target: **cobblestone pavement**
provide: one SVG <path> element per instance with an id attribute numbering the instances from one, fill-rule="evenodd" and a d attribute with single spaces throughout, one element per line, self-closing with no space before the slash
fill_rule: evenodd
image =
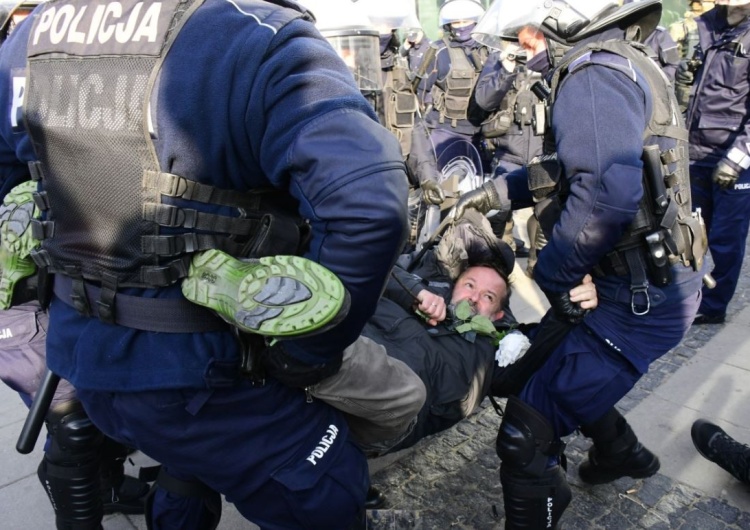
<path id="1" fill-rule="evenodd" d="M 423 441 L 397 461 L 374 473 L 371 482 L 387 495 L 385 508 L 368 513 L 368 526 L 371 530 L 434 529 L 462 529 L 481 530 L 502 529 L 504 525 L 502 494 L 499 482 L 499 461 L 495 453 L 495 440 L 500 418 L 486 400 L 479 412 L 453 428 Z M 576 473 L 577 466 L 585 457 L 590 441 L 577 433 L 567 438 L 568 479 L 573 490 L 573 500 L 561 520 L 563 529 L 604 529 L 608 530 L 649 529 L 711 530 L 750 529 L 750 514 L 659 473 L 645 480 L 625 478 L 606 485 L 590 486 L 581 482 Z M 720 330 L 721 326 L 693 327 L 679 346 L 651 365 L 651 369 L 618 405 L 623 415 L 636 406 L 688 360 Z M 729 318 L 748 305 L 750 298 L 750 267 L 746 260 L 737 291 L 728 311 Z"/>

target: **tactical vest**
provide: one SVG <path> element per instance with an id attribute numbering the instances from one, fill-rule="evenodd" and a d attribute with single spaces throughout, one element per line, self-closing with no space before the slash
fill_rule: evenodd
<path id="1" fill-rule="evenodd" d="M 657 145 L 645 145 L 643 157 L 644 166 L 643 181 L 644 194 L 633 222 L 621 240 L 596 268 L 598 274 L 630 275 L 634 313 L 641 314 L 648 311 L 648 297 L 638 300 L 635 294 L 645 294 L 650 281 L 655 285 L 668 285 L 671 281 L 670 266 L 679 262 L 700 271 L 706 248 L 705 228 L 700 216 L 692 213 L 688 165 L 687 131 L 682 124 L 676 100 L 668 80 L 659 67 L 648 58 L 644 45 L 629 41 L 608 41 L 588 45 L 569 57 L 556 69 L 550 84 L 549 112 L 554 113 L 554 101 L 560 84 L 572 63 L 590 51 L 606 51 L 630 60 L 644 76 L 652 95 L 652 110 L 643 138 L 645 144 L 651 137 L 666 137 L 675 141 L 675 147 L 661 151 Z M 551 129 L 549 125 L 545 137 L 545 154 L 529 163 L 529 185 L 535 200 L 535 213 L 546 236 L 551 237 L 552 228 L 558 219 L 568 193 L 567 182 L 557 161 Z"/>
<path id="2" fill-rule="evenodd" d="M 481 133 L 486 138 L 495 138 L 506 134 L 514 123 L 520 128 L 527 127 L 534 124 L 535 118 L 534 106 L 540 103 L 539 98 L 532 92 L 531 88 L 540 78 L 539 74 L 527 70 L 518 73 L 511 89 L 503 99 L 499 109 L 491 114 L 481 125 Z"/>
<path id="3" fill-rule="evenodd" d="M 35 226 L 35 236 L 43 240 L 41 249 L 32 256 L 36 263 L 58 274 L 73 278 L 80 298 L 83 280 L 102 285 L 102 297 L 111 299 L 120 287 L 154 288 L 171 285 L 187 275 L 192 253 L 216 247 L 236 256 L 295 252 L 299 245 L 298 220 L 288 214 L 268 213 L 275 194 L 262 191 L 245 193 L 221 189 L 163 171 L 160 166 L 149 130 L 150 99 L 165 57 L 187 20 L 202 4 L 204 0 L 167 0 L 152 2 L 119 1 L 123 13 L 106 28 L 101 14 L 106 8 L 85 0 L 71 0 L 63 4 L 48 1 L 36 20 L 29 43 L 25 123 L 39 161 L 30 164 L 32 177 L 43 184 L 34 201 L 46 214 Z M 244 0 L 242 8 L 277 28 L 306 14 L 300 11 L 280 10 L 264 2 Z M 283 0 L 276 2 L 291 8 L 295 6 Z"/>
<path id="4" fill-rule="evenodd" d="M 436 81 L 431 91 L 433 102 L 433 107 L 439 114 L 440 123 L 444 123 L 446 118 L 450 120 L 453 127 L 457 127 L 457 120 L 468 120 L 469 107 L 472 94 L 487 55 L 486 48 L 481 48 L 473 52 L 471 61 L 463 48 L 450 46 L 450 41 L 444 36 L 443 41 L 450 57 L 450 68 L 442 86 Z"/>
<path id="5" fill-rule="evenodd" d="M 385 72 L 384 90 L 385 110 L 385 127 L 391 131 L 400 142 L 403 157 L 407 158 L 411 151 L 412 133 L 419 104 L 417 97 L 412 88 L 407 69 L 404 65 L 397 63 Z"/>

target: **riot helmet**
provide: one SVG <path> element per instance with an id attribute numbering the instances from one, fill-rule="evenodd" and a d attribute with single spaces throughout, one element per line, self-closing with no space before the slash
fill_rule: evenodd
<path id="1" fill-rule="evenodd" d="M 570 45 L 610 27 L 616 26 L 624 29 L 632 29 L 629 37 L 643 41 L 656 27 L 661 16 L 661 0 L 644 0 L 620 6 L 618 0 L 495 0 L 478 24 L 473 34 L 475 40 L 493 48 L 500 48 L 501 40 L 517 40 L 519 32 L 525 28 L 538 30 L 549 40 L 566 45 Z"/>
<path id="2" fill-rule="evenodd" d="M 478 2 L 474 0 L 446 0 L 441 7 L 438 15 L 439 21 L 439 25 L 443 27 L 460 22 L 478 22 L 480 18 L 484 15 L 485 11 L 484 7 Z"/>
<path id="3" fill-rule="evenodd" d="M 315 26 L 336 51 L 351 71 L 360 90 L 366 97 L 376 99 L 376 95 L 381 93 L 383 88 L 380 71 L 379 42 L 378 32 L 362 9 L 349 0 L 299 0 L 299 3 L 311 11 L 316 20 Z"/>
<path id="4" fill-rule="evenodd" d="M 741 6 L 750 4 L 750 0 L 715 0 L 715 5 L 732 6 Z"/>

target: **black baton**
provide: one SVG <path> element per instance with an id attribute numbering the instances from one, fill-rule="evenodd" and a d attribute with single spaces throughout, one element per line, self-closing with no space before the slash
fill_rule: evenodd
<path id="1" fill-rule="evenodd" d="M 17 442 L 16 449 L 20 454 L 28 454 L 33 451 L 46 416 L 51 404 L 61 378 L 48 369 L 47 369 L 43 380 L 37 392 L 25 421 Z"/>

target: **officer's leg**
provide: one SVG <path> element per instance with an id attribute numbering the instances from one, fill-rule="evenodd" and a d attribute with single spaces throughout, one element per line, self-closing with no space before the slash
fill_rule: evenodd
<path id="1" fill-rule="evenodd" d="M 571 499 L 571 492 L 560 462 L 563 446 L 559 438 L 555 436 L 552 426 L 539 412 L 512 395 L 508 400 L 503 421 L 498 434 L 496 449 L 501 461 L 500 476 L 505 506 L 506 530 L 555 528 L 561 516 Z"/>
<path id="2" fill-rule="evenodd" d="M 124 464 L 128 454 L 128 449 L 123 445 L 105 436 L 101 449 L 100 474 L 100 484 L 104 513 L 115 513 L 140 514 L 144 512 L 144 506 L 145 498 L 149 490 L 148 484 L 134 477 L 125 475 Z"/>
<path id="3" fill-rule="evenodd" d="M 592 484 L 600 484 L 613 481 L 621 477 L 628 476 L 635 478 L 645 478 L 653 475 L 660 469 L 660 463 L 658 457 L 641 444 L 630 426 L 622 415 L 613 407 L 597 421 L 581 426 L 581 432 L 586 436 L 593 439 L 594 444 L 589 451 L 588 461 L 582 463 L 578 469 L 579 475 L 583 481 Z"/>
<path id="4" fill-rule="evenodd" d="M 173 471 L 168 471 L 162 466 L 155 482 L 148 495 L 146 505 L 146 522 L 148 530 L 167 528 L 199 528 L 205 530 L 215 530 L 221 520 L 222 504 L 220 494 L 210 488 L 195 478 L 189 478 Z"/>
<path id="5" fill-rule="evenodd" d="M 95 427 L 78 402 L 73 402 L 67 406 L 50 411 L 47 416 L 47 425 L 49 433 L 49 446 L 38 469 L 38 476 L 51 501 L 56 517 L 56 526 L 58 530 L 93 530 L 101 528 L 103 513 L 100 491 L 99 474 L 100 449 L 103 438 L 102 433 Z"/>

